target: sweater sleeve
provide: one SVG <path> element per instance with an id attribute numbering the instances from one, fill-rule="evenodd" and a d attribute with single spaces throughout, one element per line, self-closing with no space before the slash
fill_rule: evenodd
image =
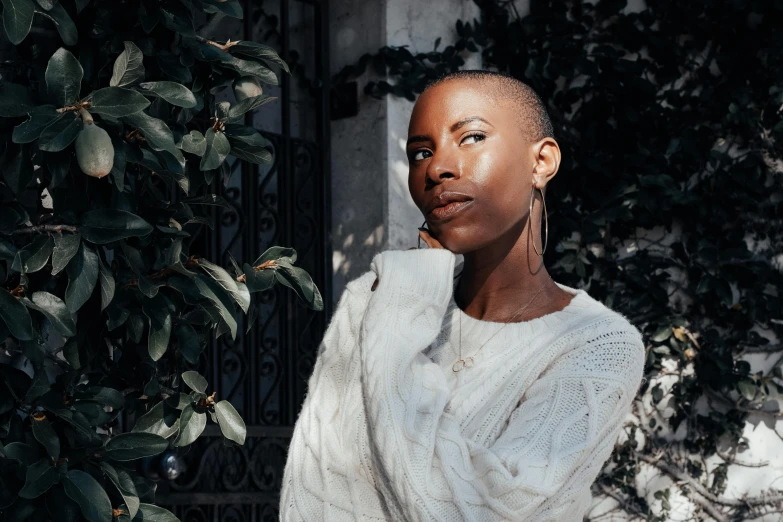
<path id="1" fill-rule="evenodd" d="M 445 411 L 450 394 L 443 370 L 422 353 L 439 333 L 452 288 L 453 254 L 445 250 L 387 251 L 377 255 L 371 265 L 380 282 L 370 299 L 361 325 L 359 342 L 362 358 L 362 381 L 370 435 L 375 448 L 377 465 L 383 477 L 381 493 L 399 518 L 412 521 L 580 520 L 589 498 L 589 489 L 612 450 L 641 380 L 644 360 L 644 346 L 638 331 L 623 319 L 597 330 L 576 348 L 556 359 L 528 388 L 498 439 L 488 448 L 462 436 L 458 422 Z"/>

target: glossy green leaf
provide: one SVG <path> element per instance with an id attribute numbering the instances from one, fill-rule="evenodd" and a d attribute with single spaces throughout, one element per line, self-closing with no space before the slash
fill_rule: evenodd
<path id="1" fill-rule="evenodd" d="M 112 505 L 106 492 L 96 480 L 89 474 L 80 470 L 73 469 L 67 472 L 67 474 L 61 479 L 65 487 L 66 494 L 73 500 L 79 504 L 83 516 L 90 522 L 112 522 Z"/>
<path id="2" fill-rule="evenodd" d="M 273 246 L 268 248 L 254 261 L 253 265 L 257 266 L 269 261 L 278 261 L 291 264 L 295 263 L 297 259 L 297 253 L 295 249 L 289 247 Z"/>
<path id="3" fill-rule="evenodd" d="M 200 170 L 210 170 L 218 168 L 226 158 L 230 151 L 230 146 L 228 140 L 223 132 L 216 132 L 211 128 L 205 133 L 206 145 L 206 150 L 200 164 Z"/>
<path id="4" fill-rule="evenodd" d="M 235 277 L 231 276 L 225 269 L 202 258 L 199 261 L 199 266 L 223 288 L 241 308 L 246 313 L 250 304 L 250 294 L 246 286 L 242 283 L 236 281 Z"/>
<path id="5" fill-rule="evenodd" d="M 161 4 L 159 8 L 160 21 L 168 28 L 184 36 L 195 36 L 194 24 L 189 11 L 183 5 L 176 3 Z"/>
<path id="6" fill-rule="evenodd" d="M 77 233 L 75 234 L 65 233 L 67 234 L 58 234 L 54 235 L 54 248 L 52 254 L 52 275 L 55 275 L 64 269 L 73 257 L 78 251 L 81 239 L 81 235 Z"/>
<path id="7" fill-rule="evenodd" d="M 6 444 L 3 450 L 6 459 L 15 460 L 25 466 L 29 466 L 38 460 L 38 451 L 27 444 L 19 442 L 12 442 L 7 444 Z"/>
<path id="8" fill-rule="evenodd" d="M 294 290 L 299 297 L 311 308 L 315 310 L 323 310 L 323 300 L 319 290 L 308 273 L 299 267 L 295 267 L 285 263 L 279 269 L 275 271 L 275 275 L 278 282 L 285 285 Z"/>
<path id="9" fill-rule="evenodd" d="M 232 120 L 241 118 L 245 114 L 269 102 L 276 100 L 278 98 L 271 96 L 262 95 L 249 98 L 247 98 L 232 105 L 229 111 L 229 118 Z"/>
<path id="10" fill-rule="evenodd" d="M 121 468 L 116 468 L 105 461 L 100 463 L 101 468 L 106 476 L 110 480 L 122 497 L 128 509 L 128 514 L 131 519 L 136 516 L 140 503 L 137 490 L 133 481 L 129 473 Z"/>
<path id="11" fill-rule="evenodd" d="M 130 41 L 124 41 L 125 50 L 117 57 L 114 63 L 112 76 L 109 85 L 115 87 L 121 87 L 132 84 L 139 80 L 144 78 L 143 54 L 136 44 Z"/>
<path id="12" fill-rule="evenodd" d="M 106 456 L 117 461 L 130 461 L 159 454 L 167 449 L 168 445 L 168 441 L 164 438 L 155 434 L 143 432 L 130 432 L 113 436 L 105 445 L 106 452 Z"/>
<path id="13" fill-rule="evenodd" d="M 173 105 L 185 108 L 192 108 L 197 104 L 196 99 L 192 92 L 187 88 L 179 83 L 167 81 L 160 81 L 156 82 L 149 82 L 141 83 L 139 87 L 156 95 Z"/>
<path id="14" fill-rule="evenodd" d="M 209 300 L 216 308 L 216 310 L 220 317 L 227 324 L 233 340 L 236 336 L 237 323 L 233 313 L 233 308 L 232 301 L 221 286 L 212 279 L 201 274 L 197 274 L 192 280 L 203 297 Z"/>
<path id="15" fill-rule="evenodd" d="M 45 499 L 46 508 L 51 518 L 52 522 L 78 522 L 81 518 L 81 510 L 78 504 L 68 497 L 62 485 L 55 485 L 46 492 Z"/>
<path id="16" fill-rule="evenodd" d="M 169 344 L 172 326 L 172 314 L 176 309 L 172 302 L 164 295 L 159 293 L 155 297 L 144 299 L 143 306 L 143 312 L 147 316 L 149 324 L 148 333 L 148 351 L 153 361 L 159 360 L 166 352 Z"/>
<path id="17" fill-rule="evenodd" d="M 81 243 L 77 253 L 68 264 L 66 268 L 66 272 L 68 276 L 68 283 L 65 293 L 65 302 L 67 307 L 72 313 L 76 313 L 90 297 L 97 283 L 99 269 L 98 262 L 98 255 L 90 248 Z"/>
<path id="18" fill-rule="evenodd" d="M 99 255 L 99 277 L 101 292 L 101 309 L 102 311 L 108 307 L 114 297 L 116 284 L 114 277 L 110 269 L 104 265 L 103 261 L 101 260 Z"/>
<path id="19" fill-rule="evenodd" d="M 15 297 L 4 288 L 0 287 L 0 317 L 5 323 L 7 329 L 13 337 L 21 341 L 25 341 L 33 339 L 33 329 L 31 317 L 26 307 Z"/>
<path id="20" fill-rule="evenodd" d="M 205 428 L 207 415 L 204 413 L 195 412 L 193 406 L 189 404 L 183 410 L 180 419 L 180 428 L 178 436 L 173 445 L 177 447 L 187 446 L 193 443 L 201 434 Z"/>
<path id="21" fill-rule="evenodd" d="M 7 37 L 12 44 L 17 45 L 23 41 L 30 31 L 35 11 L 35 6 L 32 0 L 3 0 L 3 24 Z"/>
<path id="22" fill-rule="evenodd" d="M 243 267 L 244 274 L 246 279 L 245 282 L 249 292 L 253 293 L 267 290 L 273 287 L 276 281 L 275 270 L 271 268 L 259 270 L 255 270 L 253 266 L 245 263 Z"/>
<path id="23" fill-rule="evenodd" d="M 172 513 L 164 508 L 152 504 L 140 503 L 139 510 L 132 522 L 180 522 L 180 520 Z"/>
<path id="24" fill-rule="evenodd" d="M 55 468 L 49 458 L 44 458 L 33 464 L 27 469 L 24 487 L 19 493 L 19 497 L 27 499 L 35 499 L 44 493 L 53 485 L 59 482 L 59 474 L 57 468 Z"/>
<path id="25" fill-rule="evenodd" d="M 110 208 L 87 211 L 82 217 L 82 224 L 79 228 L 81 235 L 85 240 L 98 244 L 104 244 L 131 237 L 142 237 L 152 232 L 154 227 L 140 217 L 127 211 Z"/>
<path id="26" fill-rule="evenodd" d="M 188 84 L 193 81 L 193 79 L 190 68 L 182 65 L 178 57 L 166 50 L 162 50 L 155 55 L 158 62 L 159 67 L 164 74 L 181 83 Z"/>
<path id="27" fill-rule="evenodd" d="M 64 44 L 68 46 L 75 46 L 78 42 L 78 32 L 75 24 L 65 9 L 59 3 L 55 3 L 50 10 L 46 10 L 36 9 L 36 12 L 50 19 L 54 24 Z"/>
<path id="28" fill-rule="evenodd" d="M 29 119 L 13 128 L 12 141 L 19 144 L 32 142 L 39 138 L 43 130 L 51 124 L 57 119 L 62 118 L 61 114 L 57 112 L 55 107 L 51 105 L 43 105 L 32 109 L 29 114 Z"/>
<path id="29" fill-rule="evenodd" d="M 220 12 L 231 17 L 241 19 L 243 18 L 243 10 L 242 6 L 238 0 L 202 0 L 202 3 L 205 4 L 204 8 L 205 12 L 214 13 Z"/>
<path id="30" fill-rule="evenodd" d="M 34 438 L 42 445 L 46 448 L 48 455 L 55 461 L 59 460 L 60 450 L 60 441 L 58 436 L 53 428 L 51 423 L 48 418 L 45 416 L 41 418 L 31 418 L 31 427 Z"/>
<path id="31" fill-rule="evenodd" d="M 203 156 L 206 151 L 207 146 L 205 137 L 197 130 L 192 130 L 184 136 L 179 146 L 184 151 L 199 156 Z"/>
<path id="32" fill-rule="evenodd" d="M 189 371 L 183 372 L 181 376 L 184 383 L 193 390 L 200 393 L 205 393 L 208 385 L 208 383 L 206 379 L 196 371 L 191 370 Z"/>
<path id="33" fill-rule="evenodd" d="M 140 112 L 147 108 L 150 104 L 149 100 L 141 94 L 133 90 L 121 87 L 107 87 L 93 92 L 90 111 L 96 113 L 117 118 L 132 115 Z"/>
<path id="34" fill-rule="evenodd" d="M 15 84 L 4 80 L 0 82 L 0 116 L 7 117 L 20 117 L 26 115 L 35 108 L 37 104 L 31 95 L 31 90 L 26 86 Z"/>
<path id="35" fill-rule="evenodd" d="M 254 76 L 264 83 L 271 85 L 278 85 L 278 81 L 277 77 L 273 71 L 257 62 L 240 58 L 234 56 L 231 61 L 224 63 L 242 75 Z"/>
<path id="36" fill-rule="evenodd" d="M 66 337 L 71 337 L 76 335 L 76 323 L 74 317 L 63 301 L 58 297 L 48 292 L 42 291 L 32 293 L 32 300 L 24 299 L 22 301 L 27 307 L 38 311 L 44 314 L 57 332 Z"/>
<path id="37" fill-rule="evenodd" d="M 181 165 L 184 165 L 184 157 L 175 144 L 172 132 L 166 123 L 159 119 L 150 116 L 144 112 L 140 112 L 122 118 L 122 120 L 138 130 L 144 137 L 151 149 L 158 151 L 167 151 L 174 155 Z"/>
<path id="38" fill-rule="evenodd" d="M 39 148 L 44 151 L 51 152 L 57 152 L 63 150 L 71 144 L 77 137 L 84 125 L 82 119 L 72 114 L 70 114 L 56 120 L 42 131 L 39 140 Z"/>
<path id="39" fill-rule="evenodd" d="M 23 398 L 24 402 L 31 403 L 49 391 L 50 385 L 48 374 L 44 371 L 37 371 L 34 375 L 32 381 Z M 32 343 L 39 343 L 39 339 L 34 338 Z M 43 349 L 43 342 L 38 345 Z M 30 357 L 29 353 L 25 354 Z"/>
<path id="40" fill-rule="evenodd" d="M 164 438 L 168 438 L 179 430 L 179 412 L 172 408 L 167 408 L 162 400 L 154 406 L 147 412 L 136 420 L 132 432 L 144 432 L 154 434 Z"/>
<path id="41" fill-rule="evenodd" d="M 222 433 L 226 438 L 235 442 L 240 445 L 244 444 L 246 436 L 246 427 L 244 421 L 230 402 L 226 400 L 222 400 L 215 404 L 215 412 L 220 429 Z"/>
<path id="42" fill-rule="evenodd" d="M 285 61 L 281 59 L 279 55 L 275 49 L 266 45 L 250 41 L 241 41 L 229 49 L 231 53 L 270 63 L 278 64 L 285 72 L 290 73 L 289 68 Z"/>
<path id="43" fill-rule="evenodd" d="M 103 386 L 90 386 L 85 389 L 76 391 L 74 396 L 78 398 L 93 401 L 112 408 L 118 409 L 123 407 L 125 403 L 125 398 L 122 392 L 114 388 Z"/>
<path id="44" fill-rule="evenodd" d="M 231 154 L 242 160 L 257 164 L 271 164 L 273 160 L 272 145 L 264 138 L 258 132 L 251 136 L 243 136 L 239 137 L 227 134 L 231 148 Z"/>
<path id="45" fill-rule="evenodd" d="M 191 364 L 195 365 L 199 363 L 199 358 L 202 350 L 200 341 L 197 333 L 193 327 L 186 323 L 179 323 L 174 329 L 174 333 L 177 340 L 179 350 L 183 357 Z"/>
<path id="46" fill-rule="evenodd" d="M 46 235 L 39 235 L 34 238 L 32 242 L 18 251 L 15 257 L 11 268 L 17 272 L 28 273 L 36 272 L 42 269 L 46 264 L 53 250 L 54 242 L 50 236 Z"/>
<path id="47" fill-rule="evenodd" d="M 72 104 L 78 100 L 80 92 L 81 84 L 84 72 L 81 64 L 71 52 L 64 48 L 59 48 L 49 60 L 45 73 L 45 78 L 48 96 L 51 103 L 58 107 L 63 107 Z"/>

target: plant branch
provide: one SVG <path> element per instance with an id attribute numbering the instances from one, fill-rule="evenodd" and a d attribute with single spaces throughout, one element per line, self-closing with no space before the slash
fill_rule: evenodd
<path id="1" fill-rule="evenodd" d="M 78 229 L 74 226 L 64 225 L 38 225 L 24 228 L 13 231 L 13 234 L 29 234 L 49 232 L 55 232 L 59 234 L 63 232 L 77 233 Z"/>

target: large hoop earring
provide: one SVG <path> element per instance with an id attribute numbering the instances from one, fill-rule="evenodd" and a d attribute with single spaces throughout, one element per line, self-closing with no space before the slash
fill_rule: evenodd
<path id="1" fill-rule="evenodd" d="M 546 249 L 548 241 L 548 216 L 544 197 L 543 190 L 537 187 L 533 183 L 533 190 L 531 190 L 531 196 L 529 208 L 529 212 L 530 230 L 532 235 L 532 221 L 533 203 L 535 192 L 537 188 L 541 193 L 543 208 L 545 219 L 545 239 L 543 247 L 543 251 L 539 253 L 535 246 L 535 239 L 533 239 L 532 243 L 534 251 L 541 257 L 542 257 Z M 539 237 L 540 239 L 540 232 Z"/>
<path id="2" fill-rule="evenodd" d="M 428 231 L 429 230 L 425 228 L 426 222 L 427 224 L 426 219 L 423 223 L 417 230 L 424 230 Z M 421 248 L 421 237 L 419 233 L 418 238 L 417 250 Z"/>

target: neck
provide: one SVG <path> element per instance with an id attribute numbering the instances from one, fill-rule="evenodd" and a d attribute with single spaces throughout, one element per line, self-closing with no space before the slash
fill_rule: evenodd
<path id="1" fill-rule="evenodd" d="M 455 293 L 455 301 L 464 312 L 476 319 L 501 322 L 528 320 L 563 308 L 570 298 L 570 294 L 560 289 L 550 277 L 543 263 L 543 257 L 534 252 L 530 241 L 537 241 L 537 248 L 541 251 L 537 237 L 529 237 L 526 218 L 492 243 L 472 252 L 465 253 L 463 269 Z M 520 315 L 519 310 L 528 305 Z"/>

